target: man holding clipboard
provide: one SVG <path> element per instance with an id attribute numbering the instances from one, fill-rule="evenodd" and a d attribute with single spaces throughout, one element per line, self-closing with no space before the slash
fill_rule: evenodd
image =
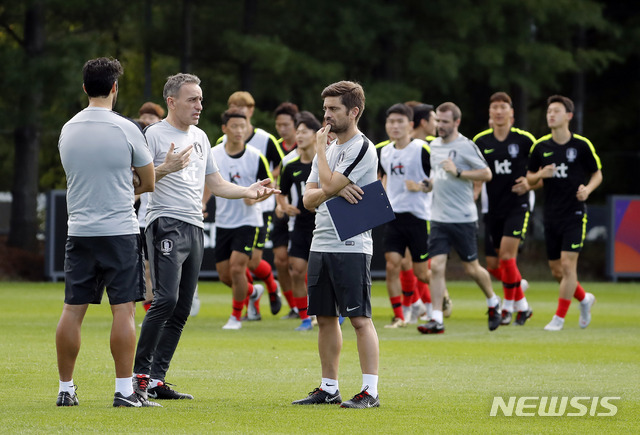
<path id="1" fill-rule="evenodd" d="M 356 332 L 360 363 L 363 375 L 362 391 L 340 406 L 348 408 L 366 408 L 379 406 L 377 387 L 379 355 L 378 337 L 371 318 L 370 290 L 371 286 L 370 267 L 373 245 L 370 229 L 343 241 L 337 235 L 326 201 L 331 198 L 339 195 L 353 205 L 362 199 L 363 191 L 361 187 L 376 181 L 378 161 L 374 146 L 357 128 L 357 123 L 364 109 L 365 98 L 363 89 L 358 83 L 342 81 L 328 86 L 322 92 L 324 116 L 327 125 L 317 132 L 316 153 L 303 198 L 306 209 L 316 209 L 316 227 L 314 231 L 308 266 L 309 313 L 317 316 L 319 330 L 318 343 L 322 372 L 321 385 L 303 399 L 293 402 L 300 405 L 317 404 L 340 404 L 342 400 L 338 388 L 338 370 L 340 353 L 342 345 L 342 334 L 338 319 L 339 315 L 349 318 Z M 327 137 L 330 130 L 338 138 L 327 147 Z"/>

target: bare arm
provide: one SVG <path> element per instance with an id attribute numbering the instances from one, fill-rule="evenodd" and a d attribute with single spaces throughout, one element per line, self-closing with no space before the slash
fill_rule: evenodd
<path id="1" fill-rule="evenodd" d="M 534 172 L 530 170 L 528 170 L 526 175 L 527 181 L 530 186 L 534 186 L 538 184 L 542 180 L 546 178 L 550 178 L 554 176 L 555 170 L 555 164 L 551 164 L 545 166 Z"/>
<path id="2" fill-rule="evenodd" d="M 586 201 L 591 193 L 600 185 L 603 179 L 602 172 L 600 169 L 592 174 L 590 180 L 586 186 L 581 184 L 577 191 L 576 196 L 579 201 Z"/>
<path id="3" fill-rule="evenodd" d="M 134 194 L 138 195 L 142 193 L 154 191 L 155 185 L 155 177 L 154 172 L 153 161 L 147 165 L 139 167 L 133 169 L 134 173 L 134 177 L 137 176 L 139 180 L 139 184 L 137 185 L 134 184 Z"/>
<path id="4" fill-rule="evenodd" d="M 206 187 L 215 195 L 229 199 L 237 199 L 246 198 L 256 200 L 262 200 L 275 193 L 280 193 L 280 190 L 267 187 L 272 183 L 270 179 L 261 180 L 247 187 L 239 186 L 223 179 L 219 172 L 216 172 L 211 174 L 206 175 L 205 180 Z"/>
<path id="5" fill-rule="evenodd" d="M 190 161 L 190 156 L 192 145 L 186 147 L 178 153 L 174 153 L 175 146 L 172 142 L 163 163 L 155 168 L 155 181 L 158 181 L 168 174 L 181 170 L 188 166 Z"/>
<path id="6" fill-rule="evenodd" d="M 352 182 L 340 172 L 332 172 L 329 166 L 326 155 L 326 146 L 328 134 L 331 127 L 332 126 L 328 125 L 319 130 L 316 135 L 316 149 L 318 165 L 318 173 L 323 192 L 329 197 L 335 196 L 339 192 L 346 186 Z"/>
<path id="7" fill-rule="evenodd" d="M 491 171 L 488 167 L 480 169 L 458 170 L 451 158 L 445 160 L 440 163 L 441 167 L 447 172 L 458 178 L 466 179 L 474 181 L 484 182 L 488 182 L 492 179 L 492 175 Z"/>

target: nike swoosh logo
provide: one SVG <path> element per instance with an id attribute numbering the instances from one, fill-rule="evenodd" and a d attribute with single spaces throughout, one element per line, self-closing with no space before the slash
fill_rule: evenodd
<path id="1" fill-rule="evenodd" d="M 544 152 L 543 155 L 544 157 L 548 157 L 554 154 L 554 152 Z"/>
<path id="2" fill-rule="evenodd" d="M 580 247 L 582 245 L 580 244 L 571 244 L 571 248 L 574 249 L 576 249 Z"/>
<path id="3" fill-rule="evenodd" d="M 420 259 L 425 259 L 427 258 L 429 254 L 427 253 L 420 255 Z"/>
<path id="4" fill-rule="evenodd" d="M 140 406 L 140 402 L 137 402 L 131 401 L 123 397 L 121 397 L 117 399 L 119 400 L 128 403 L 135 407 L 139 407 Z"/>
<path id="5" fill-rule="evenodd" d="M 521 234 L 522 231 L 513 231 L 513 235 L 517 235 L 516 236 Z"/>
<path id="6" fill-rule="evenodd" d="M 302 173 L 301 169 L 300 171 L 295 171 L 293 174 L 294 177 L 296 177 Z"/>
<path id="7" fill-rule="evenodd" d="M 346 310 L 348 312 L 350 312 L 355 310 L 360 307 L 358 306 L 351 308 L 347 307 Z"/>
<path id="8" fill-rule="evenodd" d="M 245 246 L 244 248 L 245 252 L 246 250 L 247 252 L 252 250 L 252 247 Z"/>
<path id="9" fill-rule="evenodd" d="M 484 152 L 485 154 L 489 154 L 494 152 L 496 150 L 494 149 L 485 149 Z"/>

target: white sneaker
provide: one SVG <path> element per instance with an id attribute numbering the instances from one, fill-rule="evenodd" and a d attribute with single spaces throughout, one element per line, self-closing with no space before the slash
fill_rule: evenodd
<path id="1" fill-rule="evenodd" d="M 195 290 L 192 302 L 191 310 L 190 311 L 190 315 L 191 317 L 195 317 L 199 313 L 200 307 L 200 302 L 198 294 L 198 288 L 196 285 L 196 290 Z"/>
<path id="2" fill-rule="evenodd" d="M 422 302 L 423 301 L 419 299 L 411 305 L 411 316 L 407 323 L 408 324 L 417 324 L 418 319 L 427 313 L 427 309 L 426 305 Z"/>
<path id="3" fill-rule="evenodd" d="M 544 328 L 544 330 L 551 331 L 559 331 L 563 329 L 564 321 L 564 319 L 555 315 L 554 315 L 552 319 Z"/>
<path id="4" fill-rule="evenodd" d="M 265 290 L 261 284 L 254 284 L 254 289 L 253 293 L 249 296 L 249 302 L 247 308 L 247 320 L 254 321 L 261 320 L 261 315 L 256 308 L 256 304 L 258 304 L 261 297 Z"/>
<path id="5" fill-rule="evenodd" d="M 590 293 L 586 293 L 585 298 L 580 303 L 580 307 L 579 326 L 582 328 L 586 328 L 590 324 L 591 320 L 591 308 L 596 301 L 596 299 L 594 295 Z"/>
<path id="6" fill-rule="evenodd" d="M 521 288 L 523 292 L 526 292 L 529 287 L 529 283 L 526 279 L 522 278 L 520 284 Z"/>
<path id="7" fill-rule="evenodd" d="M 384 326 L 384 328 L 389 329 L 393 329 L 402 328 L 406 326 L 407 324 L 406 322 L 398 317 L 395 317 L 392 319 L 392 323 L 389 324 Z"/>
<path id="8" fill-rule="evenodd" d="M 233 316 L 230 316 L 229 320 L 228 321 L 222 328 L 222 329 L 229 330 L 237 330 L 241 329 L 242 325 L 242 322 L 238 320 Z"/>

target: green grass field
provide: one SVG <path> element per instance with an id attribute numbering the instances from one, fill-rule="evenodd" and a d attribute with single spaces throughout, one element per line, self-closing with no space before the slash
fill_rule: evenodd
<path id="1" fill-rule="evenodd" d="M 65 432 L 96 433 L 367 433 L 638 433 L 640 426 L 640 284 L 582 283 L 586 290 L 597 295 L 592 324 L 585 330 L 578 328 L 578 306 L 572 303 L 563 332 L 547 332 L 542 329 L 555 312 L 557 293 L 556 283 L 533 283 L 527 294 L 535 314 L 524 327 L 507 326 L 490 333 L 486 324 L 486 305 L 479 290 L 470 282 L 452 282 L 448 284 L 454 304 L 453 316 L 445 322 L 447 333 L 437 336 L 423 336 L 413 327 L 397 330 L 383 329 L 392 316 L 383 282 L 376 282 L 373 289 L 374 320 L 380 337 L 380 409 L 348 410 L 333 406 L 295 407 L 289 402 L 303 397 L 320 383 L 320 370 L 316 344 L 317 331 L 303 333 L 292 331 L 299 322 L 272 316 L 263 300 L 263 321 L 244 324 L 241 331 L 223 331 L 221 327 L 230 315 L 230 291 L 218 282 L 200 283 L 201 312 L 187 324 L 167 378 L 179 390 L 195 395 L 192 401 L 162 402 L 165 408 L 113 409 L 114 372 L 108 344 L 111 316 L 108 304 L 91 307 L 83 325 L 83 342 L 74 377 L 81 406 L 70 408 L 55 407 L 58 385 L 54 336 L 63 301 L 63 283 L 0 283 L 0 370 L 0 391 L 4 400 L 0 414 L 2 433 L 46 433 Z M 508 397 L 545 396 L 619 397 L 616 416 L 548 417 L 489 416 L 494 396 Z M 345 400 L 359 391 L 361 380 L 353 329 L 345 322 L 339 387 Z M 143 310 L 138 308 L 137 321 L 142 322 Z"/>

